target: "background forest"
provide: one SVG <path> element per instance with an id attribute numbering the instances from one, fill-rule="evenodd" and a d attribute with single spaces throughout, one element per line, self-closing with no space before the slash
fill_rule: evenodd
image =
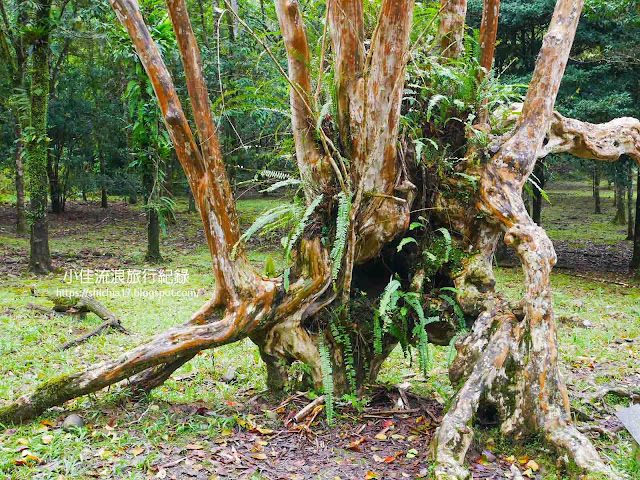
<path id="1" fill-rule="evenodd" d="M 189 316 L 212 291 L 211 264 L 195 202 L 167 132 L 151 83 L 107 0 L 0 0 L 0 356 L 0 405 L 46 377 L 69 372 L 122 351 Z M 255 347 L 247 341 L 200 354 L 144 400 L 132 400 L 110 391 L 98 401 L 92 396 L 71 401 L 64 411 L 83 410 L 77 419 L 52 411 L 33 424 L 0 428 L 0 478 L 328 478 L 429 478 L 426 445 L 454 392 L 446 373 L 456 351 L 450 346 L 394 350 L 365 399 L 350 395 L 332 399 L 311 414 L 293 435 L 287 421 L 319 394 L 308 382 L 304 364 L 294 363 L 288 373 L 299 382 L 276 404 L 263 400 L 265 368 Z M 639 447 L 615 419 L 615 410 L 640 400 L 640 173 L 630 157 L 606 164 L 559 154 L 539 160 L 524 193 L 532 218 L 546 229 L 559 255 L 553 277 L 562 363 L 576 416 L 605 459 L 630 478 L 640 478 Z M 262 0 L 188 0 L 188 6 L 201 53 L 224 162 L 237 204 L 250 260 L 269 276 L 287 272 L 288 245 L 303 212 L 291 124 L 286 54 L 273 2 Z M 492 107 L 522 100 L 556 4 L 555 0 L 502 0 L 493 73 L 478 89 L 478 35 L 484 2 L 469 0 L 463 61 L 439 68 L 427 54 L 415 54 L 408 68 L 400 128 L 411 131 L 417 110 L 434 124 L 468 110 L 482 88 Z M 587 0 L 555 107 L 562 115 L 593 123 L 640 116 L 640 6 L 632 0 Z M 103 268 L 163 272 L 187 272 L 184 283 L 158 284 L 155 297 L 99 298 L 117 317 L 118 323 L 74 349 L 59 349 L 101 324 L 94 316 L 67 318 L 51 311 L 52 294 L 78 270 Z M 490 429 L 476 439 L 468 458 L 474 478 L 569 478 L 573 475 L 536 438 L 523 446 L 510 443 Z M 167 8 L 163 0 L 139 0 L 146 22 L 181 95 L 186 98 L 187 86 Z M 325 0 L 301 0 L 313 59 L 324 58 Z M 522 275 L 513 252 L 496 252 L 497 282 L 508 293 L 521 293 Z M 431 36 L 439 2 L 417 2 L 412 37 Z M 316 60 L 311 76 L 323 80 L 316 97 L 328 99 L 319 118 L 331 125 L 332 74 Z M 415 141 L 414 150 L 435 158 L 443 152 L 435 142 Z M 429 96 L 419 89 L 415 79 L 435 68 Z M 366 25 L 374 25 L 379 1 L 365 1 Z M 439 83 L 449 87 L 452 97 L 432 95 Z"/>

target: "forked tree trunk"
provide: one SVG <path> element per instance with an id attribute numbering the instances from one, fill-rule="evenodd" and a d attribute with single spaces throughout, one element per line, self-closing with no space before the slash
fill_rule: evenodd
<path id="1" fill-rule="evenodd" d="M 129 378 L 129 388 L 142 393 L 159 385 L 200 351 L 249 337 L 258 347 L 268 370 L 268 386 L 278 390 L 287 380 L 284 365 L 296 359 L 309 366 L 313 383 L 320 388 L 326 375 L 320 351 L 328 353 L 336 393 L 372 380 L 399 339 L 372 322 L 380 296 L 390 278 L 399 279 L 400 287 L 424 309 L 439 308 L 445 320 L 425 326 L 430 342 L 447 343 L 455 332 L 446 318 L 452 306 L 438 297 L 440 286 L 456 287 L 456 299 L 473 330 L 456 343 L 458 355 L 449 372 L 453 383 L 460 387 L 431 444 L 438 480 L 468 478 L 464 460 L 473 435 L 472 422 L 488 411 L 497 412 L 503 433 L 519 438 L 541 433 L 549 443 L 567 451 L 581 469 L 613 476 L 589 441 L 571 423 L 567 390 L 559 373 L 557 342 L 549 276 L 556 259 L 551 241 L 525 210 L 521 192 L 538 159 L 557 151 L 585 157 L 612 162 L 625 153 L 640 163 L 640 122 L 626 118 L 595 126 L 563 117 L 552 110 L 582 10 L 582 1 L 559 0 L 520 115 L 514 115 L 515 126 L 491 159 L 471 147 L 456 171 L 466 175 L 431 180 L 420 160 L 404 147 L 410 139 L 399 138 L 400 111 L 414 5 L 412 0 L 383 0 L 378 23 L 367 51 L 362 0 L 330 1 L 328 16 L 335 67 L 336 132 L 317 129 L 319 109 L 312 91 L 311 58 L 303 19 L 296 0 L 274 0 L 288 59 L 293 136 L 307 204 L 318 203 L 293 251 L 287 289 L 282 278 L 266 278 L 252 268 L 241 244 L 237 215 L 218 143 L 200 57 L 184 0 L 167 0 L 184 68 L 199 144 L 191 131 L 168 72 L 142 18 L 137 0 L 110 0 L 113 7 L 132 40 L 153 85 L 168 130 L 199 209 L 213 262 L 216 290 L 212 298 L 184 324 L 169 330 L 118 358 L 48 382 L 0 410 L 0 423 L 15 422 L 30 418 L 55 405 Z M 525 295 L 520 303 L 509 303 L 496 292 L 491 260 L 501 237 L 516 251 L 525 271 Z M 423 254 L 441 226 L 451 230 L 452 247 L 464 260 L 454 267 L 449 261 L 429 272 Z M 455 58 L 465 19 L 456 9 L 456 16 L 443 19 L 439 32 L 454 48 L 445 48 L 447 58 Z M 330 252 L 319 225 L 334 225 L 338 209 L 347 220 L 328 234 L 345 240 L 343 253 Z M 415 210 L 433 212 L 421 235 L 408 231 Z M 397 251 L 401 237 L 415 235 L 418 243 Z M 498 2 L 486 1 L 483 18 L 495 14 L 486 10 Z M 452 1 L 442 5 L 462 7 L 466 2 Z M 495 45 L 483 44 L 487 57 Z M 420 324 L 411 316 L 409 330 Z M 438 274 L 438 285 L 428 280 Z"/>

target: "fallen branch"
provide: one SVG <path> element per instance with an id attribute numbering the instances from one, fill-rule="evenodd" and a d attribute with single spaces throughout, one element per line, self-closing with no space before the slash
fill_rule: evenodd
<path id="1" fill-rule="evenodd" d="M 80 344 L 110 328 L 125 334 L 131 333 L 123 327 L 119 318 L 105 306 L 99 302 L 94 297 L 87 295 L 83 295 L 79 297 L 49 297 L 54 303 L 54 308 L 52 309 L 40 305 L 30 304 L 29 307 L 49 315 L 61 314 L 70 315 L 79 315 L 83 316 L 88 312 L 92 312 L 104 321 L 100 326 L 88 333 L 65 343 L 61 346 L 61 350 L 65 350 Z"/>
<path id="2" fill-rule="evenodd" d="M 316 407 L 325 403 L 325 396 L 323 395 L 318 397 L 303 408 L 294 416 L 293 420 L 295 423 L 299 423 L 309 415 Z"/>

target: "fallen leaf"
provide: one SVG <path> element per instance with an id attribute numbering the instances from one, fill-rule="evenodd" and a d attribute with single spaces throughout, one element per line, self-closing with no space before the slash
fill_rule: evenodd
<path id="1" fill-rule="evenodd" d="M 347 448 L 350 450 L 355 451 L 361 451 L 360 445 L 367 440 L 367 437 L 361 437 L 351 441 Z"/>
<path id="2" fill-rule="evenodd" d="M 374 436 L 376 437 L 373 438 L 380 440 L 386 440 L 387 438 L 386 434 L 380 433 Z"/>
<path id="3" fill-rule="evenodd" d="M 415 449 L 410 449 L 406 454 L 406 458 L 411 459 L 415 458 L 418 454 L 418 451 Z"/>
<path id="4" fill-rule="evenodd" d="M 365 480 L 370 480 L 379 478 L 378 474 L 372 471 L 368 471 L 365 476 Z"/>
<path id="5" fill-rule="evenodd" d="M 256 454 L 252 454 L 252 457 L 259 460 L 265 460 L 267 459 L 267 455 L 263 453 L 254 453 Z"/>
<path id="6" fill-rule="evenodd" d="M 533 460 L 531 460 L 524 466 L 528 469 L 530 469 L 535 472 L 539 470 L 539 465 Z"/>
<path id="7" fill-rule="evenodd" d="M 395 461 L 396 459 L 396 457 L 394 456 L 388 456 L 384 458 L 384 463 L 391 463 Z"/>
<path id="8" fill-rule="evenodd" d="M 51 444 L 54 438 L 54 436 L 52 435 L 43 435 L 41 439 L 42 443 L 46 445 L 47 445 Z"/>
<path id="9" fill-rule="evenodd" d="M 201 445 L 195 444 L 189 444 L 184 447 L 188 450 L 201 450 L 205 448 Z"/>
<path id="10" fill-rule="evenodd" d="M 134 456 L 137 456 L 141 454 L 145 451 L 145 448 L 141 446 L 137 446 L 132 449 L 131 452 Z"/>
<path id="11" fill-rule="evenodd" d="M 382 463 L 384 462 L 384 458 L 376 454 L 373 455 L 373 460 L 378 463 Z"/>

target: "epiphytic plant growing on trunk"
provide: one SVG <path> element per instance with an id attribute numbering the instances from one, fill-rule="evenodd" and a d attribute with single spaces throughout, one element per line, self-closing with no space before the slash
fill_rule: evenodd
<path id="1" fill-rule="evenodd" d="M 218 143 L 199 54 L 184 0 L 166 0 L 185 72 L 199 143 L 193 134 L 169 74 L 143 20 L 137 0 L 109 0 L 133 42 L 155 90 L 164 120 L 200 211 L 213 262 L 216 294 L 186 322 L 119 357 L 50 381 L 0 409 L 0 422 L 20 421 L 37 415 L 50 407 L 126 379 L 134 392 L 145 392 L 163 383 L 174 371 L 201 351 L 249 337 L 259 348 L 272 390 L 282 388 L 287 379 L 284 364 L 298 359 L 308 365 L 313 382 L 321 389 L 330 362 L 334 396 L 375 379 L 383 362 L 400 340 L 389 322 L 404 322 L 403 328 L 424 351 L 425 336 L 415 327 L 422 325 L 430 343 L 447 344 L 458 332 L 460 319 L 470 331 L 456 341 L 457 355 L 450 368 L 451 381 L 460 387 L 431 444 L 438 479 L 468 477 L 463 462 L 473 434 L 472 422 L 490 410 L 500 417 L 503 433 L 519 437 L 541 433 L 551 444 L 567 451 L 580 469 L 615 477 L 588 440 L 571 423 L 567 390 L 560 375 L 549 275 L 557 257 L 545 232 L 532 221 L 524 207 L 521 192 L 538 158 L 553 152 L 568 152 L 581 157 L 611 161 L 626 153 L 640 163 L 640 122 L 625 117 L 602 125 L 586 124 L 554 113 L 554 105 L 584 1 L 559 0 L 519 115 L 492 115 L 485 101 L 471 122 L 469 108 L 456 111 L 464 118 L 436 123 L 424 116 L 421 128 L 400 129 L 403 105 L 406 66 L 421 41 L 411 42 L 414 0 L 382 0 L 374 29 L 365 28 L 363 0 L 332 0 L 327 2 L 329 46 L 323 53 L 333 64 L 335 114 L 330 125 L 322 119 L 311 76 L 311 61 L 303 16 L 295 0 L 274 0 L 287 55 L 292 124 L 298 164 L 308 213 L 290 251 L 292 264 L 285 278 L 266 278 L 251 266 L 244 251 L 234 203 Z M 496 292 L 491 260 L 501 236 L 519 255 L 525 274 L 526 293 L 520 302 L 509 302 Z M 443 65 L 462 59 L 466 0 L 443 0 L 437 42 Z M 500 1 L 486 0 L 479 43 L 481 52 L 479 82 L 492 65 Z M 410 306 L 403 315 L 391 315 L 384 306 L 384 328 L 373 323 L 391 278 Z M 416 139 L 452 153 L 452 158 L 424 161 L 424 147 L 418 154 Z M 470 141 L 481 133 L 488 142 Z M 331 252 L 337 236 L 340 252 Z"/>

